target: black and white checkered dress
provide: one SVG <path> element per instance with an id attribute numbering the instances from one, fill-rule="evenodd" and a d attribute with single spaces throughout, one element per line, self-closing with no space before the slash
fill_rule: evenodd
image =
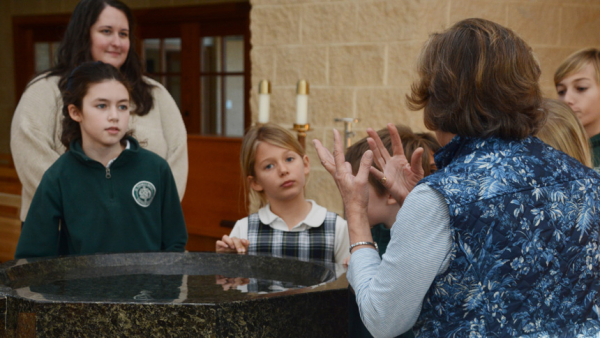
<path id="1" fill-rule="evenodd" d="M 293 232 L 274 229 L 260 221 L 258 213 L 254 213 L 248 217 L 248 239 L 250 243 L 248 253 L 254 255 L 267 255 L 275 257 L 282 257 L 295 258 L 304 261 L 328 263 L 335 263 L 335 229 L 337 214 L 328 211 L 322 225 L 318 227 L 311 227 L 305 231 Z"/>

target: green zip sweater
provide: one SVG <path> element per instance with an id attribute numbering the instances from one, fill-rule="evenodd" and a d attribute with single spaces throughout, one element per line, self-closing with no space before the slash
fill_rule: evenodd
<path id="1" fill-rule="evenodd" d="M 167 162 L 156 154 L 140 148 L 136 139 L 129 137 L 130 149 L 124 150 L 108 168 L 83 154 L 80 141 L 72 142 L 69 150 L 58 159 L 45 173 L 36 191 L 19 239 L 15 258 L 58 256 L 59 252 L 59 227 L 64 228 L 69 254 L 83 254 L 129 252 L 183 251 L 187 240 L 187 232 L 175 182 Z"/>
<path id="2" fill-rule="evenodd" d="M 594 169 L 595 168 L 599 168 L 600 166 L 600 134 L 598 134 L 590 138 L 591 152 L 592 160 Z"/>

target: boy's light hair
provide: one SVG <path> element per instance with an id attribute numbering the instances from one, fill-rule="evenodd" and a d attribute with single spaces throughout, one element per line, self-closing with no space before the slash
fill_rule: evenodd
<path id="1" fill-rule="evenodd" d="M 414 151 L 420 147 L 424 149 L 422 157 L 422 166 L 426 177 L 434 172 L 436 168 L 432 168 L 430 164 L 430 158 L 431 154 L 439 150 L 440 146 L 435 137 L 429 133 L 414 133 L 408 126 L 400 125 L 396 125 L 400 137 L 403 145 L 405 156 L 410 160 Z M 345 156 L 345 160 L 350 163 L 354 175 L 356 175 L 359 169 L 362 156 L 370 148 L 367 142 L 367 138 L 363 138 L 348 148 Z M 381 139 L 384 146 L 392 156 L 392 143 L 388 128 L 384 128 L 376 132 Z M 383 196 L 387 189 L 369 173 L 368 181 L 378 195 Z M 374 162 L 373 166 L 380 170 Z"/>
<path id="2" fill-rule="evenodd" d="M 240 156 L 240 161 L 244 190 L 244 197 L 249 196 L 251 203 L 255 201 L 259 202 L 258 208 L 264 207 L 268 204 L 264 191 L 258 192 L 250 188 L 248 180 L 248 176 L 256 176 L 255 168 L 256 156 L 258 145 L 262 142 L 266 142 L 272 145 L 291 150 L 304 157 L 305 151 L 296 138 L 290 131 L 278 125 L 271 123 L 267 123 L 262 125 L 257 125 L 249 129 L 245 135 L 243 141 Z"/>
<path id="3" fill-rule="evenodd" d="M 558 85 L 558 83 L 568 76 L 579 71 L 587 65 L 592 64 L 595 70 L 595 81 L 600 84 L 600 50 L 596 48 L 587 48 L 578 51 L 572 54 L 561 63 L 555 73 L 554 80 L 555 85 Z"/>
<path id="4" fill-rule="evenodd" d="M 547 121 L 536 136 L 544 142 L 554 148 L 563 152 L 579 161 L 587 167 L 592 167 L 592 165 L 589 142 L 583 126 L 568 105 L 558 100 L 549 99 L 545 99 L 541 107 L 547 111 Z"/>

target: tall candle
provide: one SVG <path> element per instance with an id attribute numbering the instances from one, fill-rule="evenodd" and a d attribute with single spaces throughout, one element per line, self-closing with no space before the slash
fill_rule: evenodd
<path id="1" fill-rule="evenodd" d="M 268 123 L 269 119 L 270 99 L 271 87 L 269 80 L 261 80 L 259 83 L 259 108 L 258 123 Z"/>
<path id="2" fill-rule="evenodd" d="M 297 86 L 297 105 L 296 120 L 296 124 L 303 125 L 307 124 L 307 115 L 308 103 L 309 85 L 306 80 L 299 80 Z"/>

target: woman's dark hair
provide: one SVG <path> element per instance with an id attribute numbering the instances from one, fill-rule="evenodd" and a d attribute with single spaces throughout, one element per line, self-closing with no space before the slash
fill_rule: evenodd
<path id="1" fill-rule="evenodd" d="M 81 138 L 81 130 L 79 122 L 73 120 L 69 113 L 68 105 L 74 105 L 81 112 L 83 108 L 82 102 L 87 93 L 90 86 L 94 84 L 106 81 L 113 80 L 117 81 L 124 85 L 131 97 L 131 88 L 125 77 L 112 65 L 98 61 L 96 62 L 86 62 L 75 68 L 66 80 L 65 88 L 62 92 L 63 105 L 62 114 L 63 112 L 61 143 L 68 149 L 72 141 Z M 123 141 L 130 131 L 124 136 Z"/>
<path id="2" fill-rule="evenodd" d="M 463 136 L 484 138 L 491 137 L 498 137 L 506 139 L 521 139 L 536 133 L 545 121 L 545 112 L 540 108 L 542 97 L 538 82 L 541 72 L 539 65 L 533 55 L 530 47 L 512 31 L 493 22 L 482 19 L 467 19 L 457 23 L 445 32 L 433 34 L 421 52 L 418 63 L 418 72 L 420 79 L 413 84 L 411 94 L 407 95 L 408 107 L 413 110 L 424 109 L 424 121 L 428 129 L 442 131 Z"/>
<path id="3" fill-rule="evenodd" d="M 136 108 L 133 113 L 141 116 L 146 115 L 153 107 L 153 98 L 151 92 L 153 86 L 142 79 L 143 70 L 141 61 L 135 49 L 134 22 L 131 11 L 123 2 L 116 0 L 81 0 L 75 8 L 57 53 L 57 62 L 45 77 L 60 76 L 59 87 L 63 92 L 66 87 L 67 78 L 74 68 L 83 63 L 94 61 L 91 52 L 91 28 L 95 23 L 103 10 L 108 6 L 113 7 L 124 13 L 128 20 L 130 48 L 126 60 L 120 68 L 121 73 L 126 77 L 131 86 L 131 96 Z"/>

